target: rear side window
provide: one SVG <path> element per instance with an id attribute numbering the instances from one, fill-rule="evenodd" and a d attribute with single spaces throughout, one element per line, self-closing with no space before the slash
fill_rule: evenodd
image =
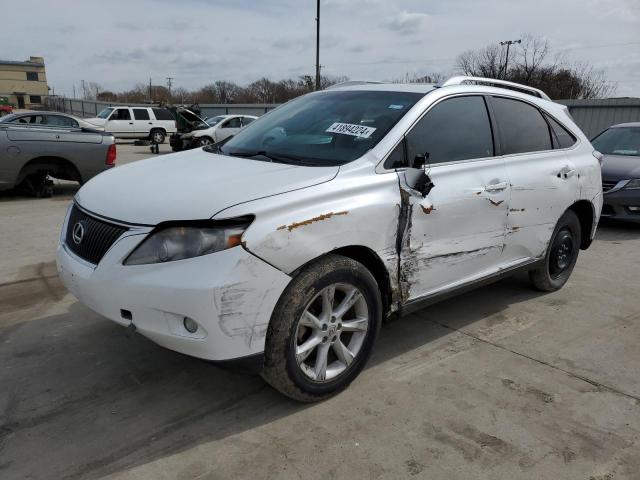
<path id="1" fill-rule="evenodd" d="M 417 155 L 426 155 L 428 163 L 437 163 L 489 157 L 494 156 L 493 138 L 488 114 L 484 99 L 480 96 L 470 96 L 448 99 L 438 104 L 423 117 L 406 136 L 407 159 L 411 164 Z"/>
<path id="2" fill-rule="evenodd" d="M 254 118 L 248 117 L 243 117 L 243 125 L 245 126 L 249 124 L 255 120 Z"/>
<path id="3" fill-rule="evenodd" d="M 552 146 L 549 126 L 538 109 L 522 101 L 499 97 L 492 97 L 492 105 L 500 128 L 501 136 L 502 153 L 506 155 L 511 154 L 551 150 Z"/>
<path id="4" fill-rule="evenodd" d="M 568 148 L 575 144 L 576 138 L 566 129 L 550 116 L 546 115 L 545 116 L 551 128 L 553 147 L 556 149 L 561 149 Z"/>
<path id="5" fill-rule="evenodd" d="M 47 124 L 49 125 L 67 127 L 79 127 L 78 123 L 73 119 L 68 117 L 56 115 L 47 115 Z"/>
<path id="6" fill-rule="evenodd" d="M 133 110 L 134 118 L 136 120 L 149 120 L 150 118 L 148 110 L 145 108 L 135 108 L 131 110 Z"/>
<path id="7" fill-rule="evenodd" d="M 169 110 L 160 108 L 154 108 L 153 110 L 156 120 L 167 120 L 172 121 L 175 119 L 174 118 Z"/>

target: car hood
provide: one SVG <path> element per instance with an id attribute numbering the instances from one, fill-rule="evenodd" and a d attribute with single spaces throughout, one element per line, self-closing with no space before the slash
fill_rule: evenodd
<path id="1" fill-rule="evenodd" d="M 640 157 L 636 156 L 620 155 L 604 155 L 603 161 L 602 172 L 603 179 L 611 181 L 616 181 L 625 179 L 640 178 Z"/>
<path id="2" fill-rule="evenodd" d="M 104 127 L 106 123 L 106 119 L 99 118 L 95 117 L 97 118 L 88 118 L 84 119 L 84 121 L 94 125 L 100 126 Z"/>
<path id="3" fill-rule="evenodd" d="M 82 207 L 98 215 L 125 222 L 136 224 L 155 225 L 163 221 L 207 219 L 224 209 L 240 203 L 312 186 L 333 179 L 340 168 L 336 166 L 318 167 L 297 166 L 214 154 L 198 149 L 139 161 L 103 172 L 85 184 L 76 195 L 76 202 Z"/>

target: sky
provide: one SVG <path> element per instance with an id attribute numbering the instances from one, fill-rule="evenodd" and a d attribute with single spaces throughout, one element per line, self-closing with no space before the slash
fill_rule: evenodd
<path id="1" fill-rule="evenodd" d="M 82 81 L 97 82 L 104 90 L 121 91 L 140 83 L 166 84 L 166 77 L 174 77 L 173 86 L 194 89 L 217 80 L 230 80 L 244 85 L 265 76 L 274 80 L 315 73 L 315 0 L 19 0 L 2 0 L 10 9 L 10 21 L 3 22 L 0 55 L 5 60 L 23 60 L 32 55 L 45 57 L 49 85 L 58 94 L 72 96 L 74 84 L 78 92 Z M 399 0 L 321 0 L 321 61 L 323 74 L 370 80 L 388 80 L 435 72 L 455 74 L 455 57 L 462 52 L 505 40 L 516 40 L 527 34 L 543 37 L 553 46 L 553 53 L 573 62 L 587 62 L 604 73 L 617 88 L 614 96 L 640 96 L 640 0 Z"/>

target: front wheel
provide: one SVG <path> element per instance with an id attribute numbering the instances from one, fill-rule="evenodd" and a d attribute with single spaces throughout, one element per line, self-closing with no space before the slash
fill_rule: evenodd
<path id="1" fill-rule="evenodd" d="M 529 278 L 534 287 L 541 291 L 550 292 L 558 290 L 567 282 L 577 261 L 581 240 L 581 226 L 578 218 L 573 211 L 569 210 L 562 215 L 555 228 L 549 244 L 543 265 L 534 270 L 529 271 Z"/>
<path id="2" fill-rule="evenodd" d="M 209 137 L 204 136 L 197 139 L 197 147 L 205 147 L 213 144 L 215 142 Z"/>
<path id="3" fill-rule="evenodd" d="M 327 255 L 304 269 L 290 284 L 284 292 L 274 310 L 267 333 L 265 352 L 265 363 L 262 375 L 267 382 L 284 394 L 298 401 L 311 402 L 321 400 L 346 388 L 364 367 L 369 357 L 381 324 L 382 306 L 377 282 L 370 272 L 359 262 L 337 255 Z"/>

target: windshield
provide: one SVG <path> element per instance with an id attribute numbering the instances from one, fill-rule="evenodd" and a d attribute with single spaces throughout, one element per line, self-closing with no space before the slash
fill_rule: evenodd
<path id="1" fill-rule="evenodd" d="M 634 156 L 640 156 L 640 127 L 616 127 L 607 130 L 592 140 L 592 144 L 597 150 L 603 154 Z"/>
<path id="2" fill-rule="evenodd" d="M 97 116 L 97 118 L 101 118 L 104 119 L 108 118 L 111 113 L 114 109 L 112 108 L 104 108 Z"/>
<path id="3" fill-rule="evenodd" d="M 206 119 L 205 121 L 209 126 L 213 126 L 217 124 L 225 118 L 225 116 L 217 116 L 215 117 L 211 117 Z"/>
<path id="4" fill-rule="evenodd" d="M 224 155 L 251 156 L 262 155 L 271 158 L 286 159 L 294 164 L 297 159 L 301 164 L 317 166 L 343 164 L 357 159 L 376 145 L 397 122 L 424 94 L 407 92 L 363 91 L 324 91 L 303 96 L 282 105 L 239 132 L 219 149 Z"/>

